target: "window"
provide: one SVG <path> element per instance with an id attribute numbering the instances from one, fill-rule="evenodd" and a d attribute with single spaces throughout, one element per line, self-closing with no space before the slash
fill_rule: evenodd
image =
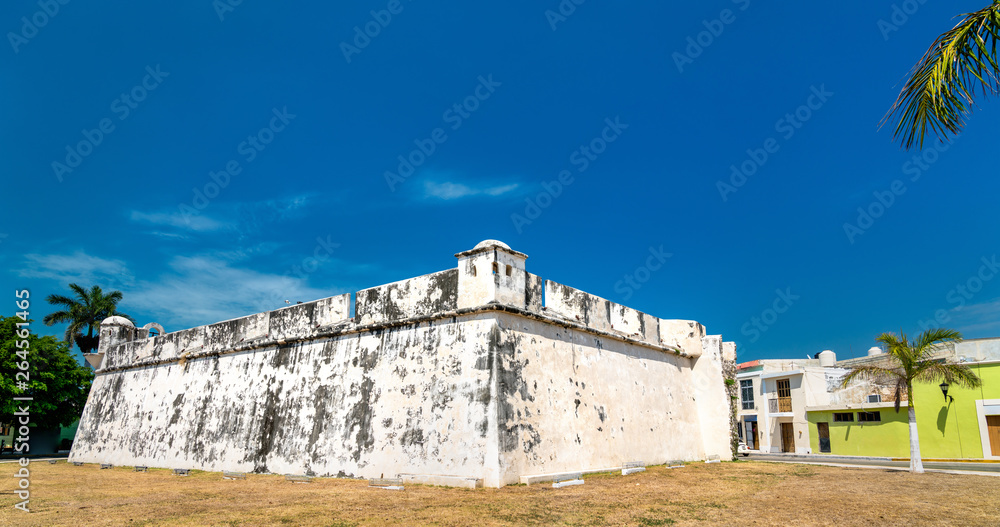
<path id="1" fill-rule="evenodd" d="M 854 417 L 853 413 L 848 412 L 846 413 L 833 413 L 834 422 L 854 422 Z"/>
<path id="2" fill-rule="evenodd" d="M 792 410 L 790 387 L 790 379 L 781 379 L 776 382 L 776 385 L 778 397 L 778 412 L 791 412 Z"/>
<path id="3" fill-rule="evenodd" d="M 881 420 L 879 410 L 874 412 L 858 412 L 858 422 L 880 422 Z"/>
<path id="4" fill-rule="evenodd" d="M 740 388 L 742 404 L 742 409 L 747 410 L 752 410 L 755 408 L 754 399 L 753 380 L 740 380 Z"/>
<path id="5" fill-rule="evenodd" d="M 881 401 L 881 395 L 879 394 L 871 394 L 873 395 L 868 395 L 867 400 L 868 403 L 880 403 Z"/>
<path id="6" fill-rule="evenodd" d="M 492 272 L 493 274 L 497 274 L 499 271 L 498 264 L 497 262 L 493 262 L 492 265 Z"/>
<path id="7" fill-rule="evenodd" d="M 477 274 L 476 266 L 474 264 L 471 268 L 471 274 L 474 278 Z"/>
<path id="8" fill-rule="evenodd" d="M 512 272 L 512 266 L 510 265 L 506 265 L 506 276 L 511 276 Z"/>

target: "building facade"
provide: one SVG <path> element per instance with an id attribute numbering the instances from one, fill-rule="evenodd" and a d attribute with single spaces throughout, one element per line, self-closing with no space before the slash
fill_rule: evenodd
<path id="1" fill-rule="evenodd" d="M 750 449 L 765 452 L 777 452 L 909 458 L 909 434 L 906 395 L 902 395 L 897 413 L 894 387 L 857 382 L 845 388 L 841 386 L 842 377 L 854 366 L 885 361 L 886 357 L 879 348 L 872 348 L 866 357 L 837 361 L 831 352 L 822 352 L 813 359 L 795 360 L 763 360 L 739 365 L 737 379 L 741 386 L 739 418 L 740 431 Z M 938 383 L 915 383 L 913 396 L 922 458 L 1000 460 L 1000 339 L 971 339 L 942 348 L 937 355 L 940 360 L 960 361 L 970 366 L 982 381 L 982 386 L 973 389 L 949 385 L 946 397 Z"/>
<path id="2" fill-rule="evenodd" d="M 751 450 L 770 453 L 811 453 L 807 408 L 829 402 L 831 380 L 844 374 L 846 370 L 838 368 L 820 366 L 817 359 L 804 361 L 772 360 L 762 360 L 741 364 L 738 369 L 737 381 L 740 386 L 740 398 L 738 408 L 738 420 L 741 436 Z"/>

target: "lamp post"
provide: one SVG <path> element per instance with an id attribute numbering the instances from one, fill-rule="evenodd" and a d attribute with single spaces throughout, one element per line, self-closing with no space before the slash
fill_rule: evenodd
<path id="1" fill-rule="evenodd" d="M 939 386 L 943 394 L 945 401 L 949 402 L 953 401 L 953 397 L 948 396 L 948 391 L 950 386 L 946 380 L 939 385 Z"/>

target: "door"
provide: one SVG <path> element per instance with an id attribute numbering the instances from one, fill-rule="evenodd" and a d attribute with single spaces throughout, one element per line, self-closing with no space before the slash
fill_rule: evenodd
<path id="1" fill-rule="evenodd" d="M 780 423 L 780 427 L 782 442 L 782 452 L 794 452 L 794 432 L 792 423 Z"/>
<path id="2" fill-rule="evenodd" d="M 1000 416 L 986 416 L 989 440 L 990 442 L 992 456 L 1000 456 Z"/>
<path id="3" fill-rule="evenodd" d="M 825 422 L 817 423 L 818 429 L 819 444 L 820 452 L 825 453 L 830 453 L 831 449 L 829 433 L 829 423 Z"/>
<path id="4" fill-rule="evenodd" d="M 757 421 L 745 421 L 745 429 L 744 440 L 748 449 L 755 450 L 759 449 L 757 433 Z"/>

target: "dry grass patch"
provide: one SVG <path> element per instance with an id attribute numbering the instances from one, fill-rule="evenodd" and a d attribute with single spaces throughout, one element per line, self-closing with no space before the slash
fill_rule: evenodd
<path id="1" fill-rule="evenodd" d="M 13 509 L 16 464 L 0 464 L 4 484 L 0 494 L 0 525 L 38 526 L 61 525 L 308 525 L 331 526 L 380 525 L 686 525 L 699 524 L 844 525 L 997 525 L 1000 517 L 1000 478 L 938 474 L 913 475 L 906 472 L 757 462 L 693 464 L 681 469 L 654 467 L 635 475 L 588 475 L 585 485 L 556 489 L 542 485 L 473 490 L 411 485 L 401 492 L 369 488 L 366 481 L 322 478 L 307 484 L 286 482 L 283 476 L 249 475 L 246 481 L 223 480 L 220 473 L 192 471 L 190 477 L 173 476 L 169 470 L 150 469 L 148 473 L 134 473 L 129 466 L 100 470 L 97 465 L 32 463 L 30 515 Z"/>

